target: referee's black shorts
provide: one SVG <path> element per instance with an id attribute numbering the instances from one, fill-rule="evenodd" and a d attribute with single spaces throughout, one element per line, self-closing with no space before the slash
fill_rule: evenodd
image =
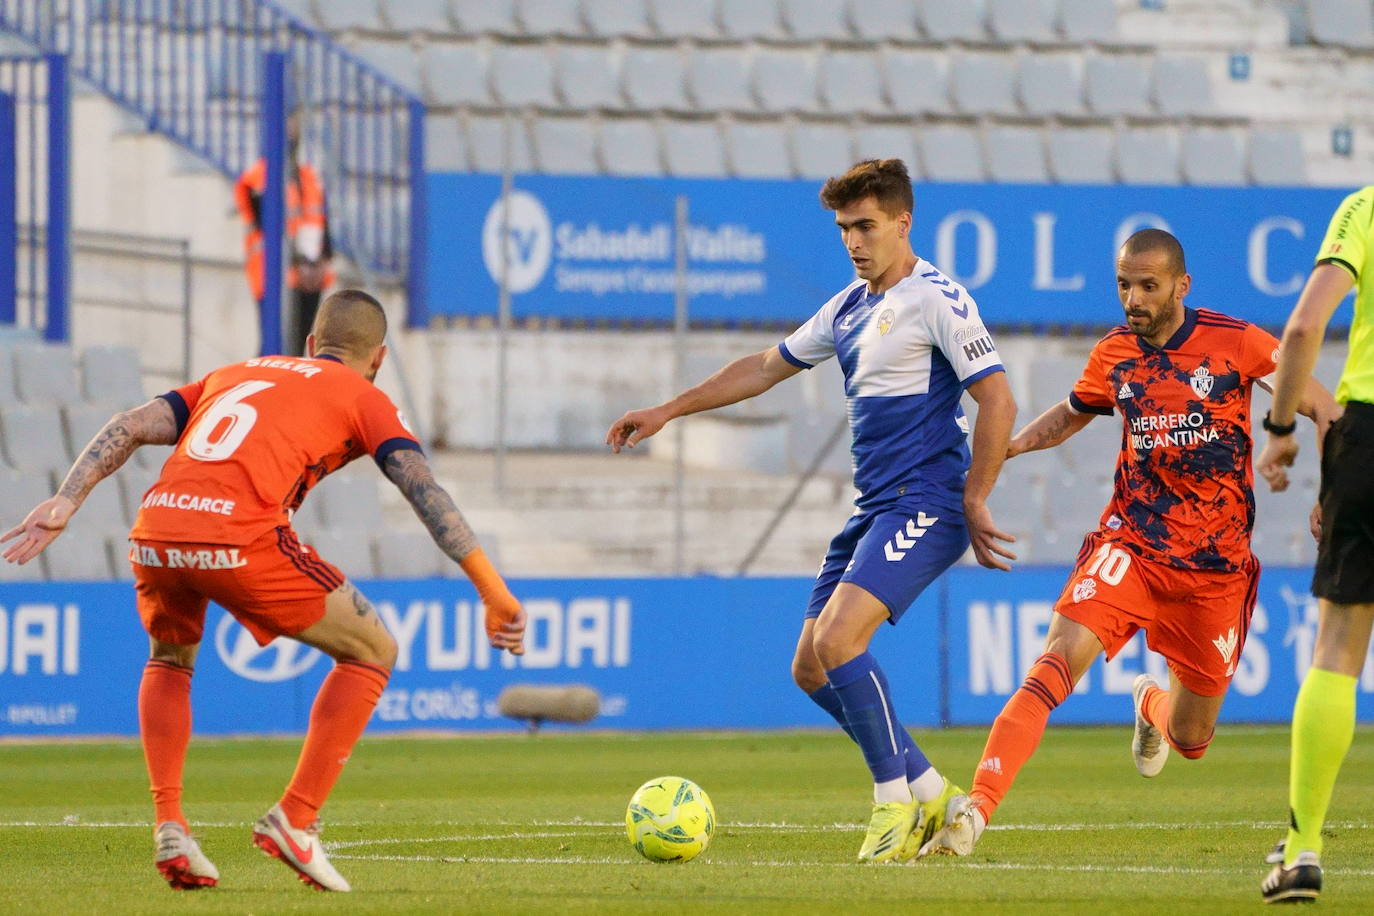
<path id="1" fill-rule="evenodd" d="M 1346 404 L 1344 415 L 1329 430 L 1325 438 L 1321 470 L 1320 501 L 1322 512 L 1322 530 L 1312 587 L 1313 595 L 1341 604 L 1374 603 L 1374 404 L 1352 401 Z"/>

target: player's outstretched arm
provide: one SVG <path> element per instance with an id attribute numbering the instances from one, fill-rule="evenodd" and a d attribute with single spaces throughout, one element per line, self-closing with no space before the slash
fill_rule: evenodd
<path id="1" fill-rule="evenodd" d="M 783 358 L 775 346 L 766 350 L 735 360 L 699 384 L 682 392 L 667 402 L 654 407 L 631 410 L 615 421 L 607 432 L 606 443 L 618 454 L 623 446 L 633 448 L 638 442 L 655 434 L 670 420 L 693 413 L 714 409 L 756 396 L 779 382 L 802 370 Z"/>
<path id="2" fill-rule="evenodd" d="M 1085 427 L 1096 415 L 1086 412 L 1080 413 L 1073 410 L 1066 399 L 1047 410 L 1017 433 L 1011 440 L 1007 453 L 1008 458 L 1032 451 L 1050 448 L 1060 444 Z"/>
<path id="3" fill-rule="evenodd" d="M 155 398 L 142 406 L 115 414 L 87 445 L 67 474 L 57 494 L 41 503 L 31 511 L 22 523 L 0 536 L 0 543 L 19 538 L 4 551 L 4 558 L 10 562 L 23 564 L 37 556 L 59 535 L 96 484 L 120 468 L 139 446 L 146 444 L 175 444 L 179 435 L 176 419 L 170 404 L 162 398 Z"/>
<path id="4" fill-rule="evenodd" d="M 435 479 L 424 455 L 414 449 L 402 449 L 388 454 L 383 463 L 383 472 L 401 491 L 440 548 L 461 567 L 474 585 L 485 608 L 487 634 L 492 647 L 523 655 L 523 637 L 526 626 L 526 614 L 501 577 L 484 554 L 472 530 L 448 493 Z"/>
<path id="5" fill-rule="evenodd" d="M 998 557 L 1015 560 L 1017 556 L 997 542 L 1013 543 L 1016 538 L 998 529 L 986 504 L 1009 449 L 1009 441 L 1017 408 L 1004 372 L 995 372 L 971 384 L 968 391 L 978 404 L 978 415 L 974 427 L 971 463 L 966 478 L 963 499 L 965 519 L 974 553 L 981 566 L 1008 571 L 1011 566 Z"/>

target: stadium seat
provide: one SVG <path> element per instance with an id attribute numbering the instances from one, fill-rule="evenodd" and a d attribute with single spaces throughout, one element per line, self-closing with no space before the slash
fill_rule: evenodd
<path id="1" fill-rule="evenodd" d="M 1126 127 L 1119 132 L 1116 139 L 1116 171 L 1121 183 L 1135 185 L 1177 185 L 1180 180 L 1178 157 L 1178 140 L 1176 131 L 1167 127 Z"/>
<path id="2" fill-rule="evenodd" d="M 112 410 L 103 405 L 95 404 L 68 404 L 61 409 L 66 446 L 65 453 L 68 460 L 74 460 L 76 456 L 104 426 L 112 416 Z"/>
<path id="3" fill-rule="evenodd" d="M 0 406 L 0 441 L 6 461 L 11 468 L 30 473 L 64 473 L 70 463 L 66 454 L 60 414 L 55 407 L 33 407 L 10 404 Z"/>
<path id="4" fill-rule="evenodd" d="M 471 166 L 475 171 L 499 174 L 504 171 L 507 127 L 506 119 L 494 116 L 473 116 L 468 118 L 466 126 L 467 147 Z M 513 116 L 509 122 L 509 140 L 512 172 L 530 172 L 532 164 L 527 128 L 523 120 Z"/>
<path id="5" fill-rule="evenodd" d="M 949 182 L 976 182 L 985 180 L 986 175 L 982 153 L 975 128 L 956 125 L 934 125 L 918 129 L 917 138 L 924 175 L 927 180 Z"/>
<path id="6" fill-rule="evenodd" d="M 115 481 L 107 480 L 103 481 L 92 490 L 79 510 L 79 527 L 83 530 L 97 533 L 102 539 L 108 537 L 127 536 L 132 522 L 132 515 L 127 512 L 119 485 Z"/>
<path id="7" fill-rule="evenodd" d="M 128 559 L 129 545 L 127 536 L 107 538 L 105 542 L 106 553 L 112 570 L 112 579 L 119 581 L 133 581 L 133 570 Z"/>
<path id="8" fill-rule="evenodd" d="M 491 104 L 491 92 L 488 74 L 488 59 L 485 52 L 476 43 L 434 43 L 426 48 L 422 56 L 426 100 L 431 106 L 486 105 Z"/>
<path id="9" fill-rule="evenodd" d="M 1180 151 L 1183 177 L 1186 183 L 1202 186 L 1228 186 L 1243 185 L 1246 181 L 1243 156 L 1238 137 L 1233 130 L 1222 128 L 1197 128 L 1183 133 Z"/>
<path id="10" fill-rule="evenodd" d="M 581 13 L 579 0 L 517 0 L 517 18 L 525 35 L 529 37 L 578 37 L 585 34 L 585 23 Z"/>
<path id="11" fill-rule="evenodd" d="M 748 40 L 753 39 L 776 40 L 783 37 L 780 18 L 776 0 L 717 0 L 717 19 L 722 36 L 734 40 Z"/>
<path id="12" fill-rule="evenodd" d="M 515 0 L 450 0 L 450 9 L 459 31 L 467 35 L 489 34 L 508 35 L 517 35 L 522 34 L 515 16 Z"/>
<path id="13" fill-rule="evenodd" d="M 1017 535 L 1019 540 L 1025 534 L 1045 524 L 1041 481 L 1025 466 L 1014 460 L 1004 465 L 994 489 L 988 499 L 988 505 L 999 528 Z"/>
<path id="14" fill-rule="evenodd" d="M 1359 50 L 1374 49 L 1374 11 L 1366 0 L 1307 0 L 1307 26 L 1311 40 L 1315 43 Z"/>
<path id="15" fill-rule="evenodd" d="M 115 486 L 119 491 L 124 509 L 123 516 L 131 525 L 144 496 L 158 478 L 158 470 L 144 467 L 134 462 L 128 462 L 113 475 L 113 480 L 104 482 L 102 486 Z"/>
<path id="16" fill-rule="evenodd" d="M 988 39 L 984 24 L 982 0 L 958 0 L 954 3 L 947 0 L 921 0 L 919 21 L 927 38 L 938 43 L 963 42 L 983 42 Z"/>
<path id="17" fill-rule="evenodd" d="M 1044 144 L 1039 128 L 1027 126 L 994 126 L 988 128 L 983 136 L 989 176 L 994 182 L 1009 183 L 1044 183 L 1048 181 Z"/>
<path id="18" fill-rule="evenodd" d="M 778 123 L 738 122 L 725 126 L 725 141 L 732 174 L 740 177 L 755 178 L 791 178 L 793 173 L 789 155 L 785 126 Z"/>
<path id="19" fill-rule="evenodd" d="M 1075 44 L 1109 44 L 1117 40 L 1117 0 L 1060 0 L 1058 22 L 1061 33 L 1066 41 Z"/>
<path id="20" fill-rule="evenodd" d="M 904 114 L 948 114 L 953 111 L 946 74 L 945 54 L 941 52 L 906 50 L 884 50 L 882 57 L 882 68 L 887 97 L 896 112 Z"/>
<path id="21" fill-rule="evenodd" d="M 851 29 L 859 39 L 869 42 L 912 42 L 918 40 L 920 35 L 917 25 L 916 0 L 850 0 L 849 13 Z"/>
<path id="22" fill-rule="evenodd" d="M 645 111 L 663 110 L 684 111 L 689 109 L 684 90 L 684 60 L 678 49 L 661 47 L 629 48 L 623 61 L 621 77 L 622 89 L 630 108 Z"/>
<path id="23" fill-rule="evenodd" d="M 1077 380 L 1081 376 L 1085 360 L 1074 357 L 1041 356 L 1033 360 L 1029 373 L 1032 383 L 1029 416 L 1034 417 L 1067 398 Z M 1109 323 L 1104 315 L 1104 323 Z"/>
<path id="24" fill-rule="evenodd" d="M 1313 377 L 1329 391 L 1334 393 L 1344 369 L 1347 355 L 1343 352 L 1323 352 L 1319 357 L 1313 371 Z"/>
<path id="25" fill-rule="evenodd" d="M 425 119 L 425 158 L 427 171 L 436 172 L 456 172 L 465 171 L 470 167 L 459 121 L 453 116 L 430 112 Z"/>
<path id="26" fill-rule="evenodd" d="M 652 122 L 640 119 L 610 119 L 602 123 L 599 135 L 600 160 L 608 173 L 616 175 L 637 176 L 655 176 L 664 174 L 658 135 Z"/>
<path id="27" fill-rule="evenodd" d="M 589 122 L 579 118 L 557 117 L 541 117 L 534 120 L 531 126 L 532 143 L 535 161 L 538 170 L 546 174 L 561 174 L 582 175 L 595 174 L 599 171 L 595 150 L 595 135 Z"/>
<path id="28" fill-rule="evenodd" d="M 591 35 L 603 38 L 643 38 L 648 36 L 650 31 L 644 0 L 581 0 L 582 16 Z"/>
<path id="29" fill-rule="evenodd" d="M 1005 53 L 958 54 L 951 65 L 949 78 L 951 95 L 957 111 L 971 115 L 1013 115 L 1017 113 L 1014 89 L 1013 56 Z"/>
<path id="30" fill-rule="evenodd" d="M 124 408 L 137 406 L 147 400 L 140 369 L 139 354 L 135 348 L 121 346 L 93 346 L 83 351 L 80 358 L 82 373 L 82 391 L 87 401 Z"/>
<path id="31" fill-rule="evenodd" d="M 1024 113 L 1037 117 L 1081 115 L 1084 110 L 1083 87 L 1079 60 L 1076 55 L 1059 55 L 1037 54 L 1024 57 L 1019 66 L 1017 77 L 1017 95 Z"/>
<path id="32" fill-rule="evenodd" d="M 915 137 L 911 127 L 906 124 L 862 124 L 853 131 L 855 159 L 859 161 L 874 158 L 898 158 L 903 160 L 912 174 L 919 174 L 919 160 L 916 150 Z"/>
<path id="33" fill-rule="evenodd" d="M 387 532 L 377 536 L 375 543 L 378 573 L 385 578 L 411 579 L 437 577 L 443 573 L 443 567 L 450 563 L 427 534 L 416 532 Z"/>
<path id="34" fill-rule="evenodd" d="M 584 111 L 622 107 L 623 102 L 618 86 L 618 76 L 611 50 L 602 46 L 560 45 L 556 52 L 554 68 L 558 93 L 565 108 Z"/>
<path id="35" fill-rule="evenodd" d="M 35 345 L 15 348 L 12 352 L 14 376 L 19 399 L 29 405 L 46 405 L 53 406 L 80 400 L 80 389 L 77 383 L 77 375 L 71 351 L 66 347 Z"/>
<path id="36" fill-rule="evenodd" d="M 793 51 L 765 50 L 758 53 L 753 62 L 752 83 L 760 109 L 770 112 L 813 112 L 817 107 L 816 79 L 811 58 L 803 52 Z"/>
<path id="37" fill-rule="evenodd" d="M 663 147 L 668 174 L 680 177 L 724 177 L 726 173 L 726 161 L 719 126 L 712 120 L 674 120 L 665 121 L 662 128 L 663 136 Z"/>
<path id="38" fill-rule="evenodd" d="M 1210 76 L 1205 61 L 1196 57 L 1160 56 L 1155 59 L 1152 74 L 1152 98 L 1160 113 L 1171 118 L 1180 118 L 1211 115 L 1215 112 Z"/>
<path id="39" fill-rule="evenodd" d="M 846 124 L 810 122 L 802 121 L 793 126 L 790 133 L 792 158 L 798 177 L 817 180 L 841 174 L 855 162 L 851 146 L 851 132 Z"/>
<path id="40" fill-rule="evenodd" d="M 690 51 L 686 73 L 686 83 L 689 97 L 698 109 L 705 111 L 734 112 L 747 112 L 755 110 L 756 104 L 750 89 L 745 57 L 737 49 L 695 48 Z"/>
<path id="41" fill-rule="evenodd" d="M 448 0 L 381 0 L 380 6 L 383 17 L 391 30 L 399 32 L 424 32 L 436 35 L 446 35 L 455 31 L 454 23 L 450 17 Z"/>
<path id="42" fill-rule="evenodd" d="M 781 0 L 780 5 L 781 18 L 792 40 L 804 42 L 831 41 L 843 41 L 851 38 L 844 3 L 833 0 Z"/>
<path id="43" fill-rule="evenodd" d="M 1144 116 L 1153 114 L 1149 99 L 1149 74 L 1142 62 L 1134 57 L 1096 56 L 1088 59 L 1085 68 L 1085 90 L 1088 103 L 1092 111 L 1102 116 Z"/>
<path id="44" fill-rule="evenodd" d="M 34 507 L 54 494 L 54 488 L 49 474 L 18 471 L 0 465 L 0 531 L 6 530 L 20 523 Z"/>
<path id="45" fill-rule="evenodd" d="M 327 31 L 363 30 L 376 32 L 380 27 L 376 0 L 326 0 L 316 5 L 316 18 Z"/>
<path id="46" fill-rule="evenodd" d="M 500 45 L 493 50 L 491 61 L 491 85 L 496 99 L 504 104 L 516 106 L 527 105 L 553 107 L 555 103 L 553 92 L 553 69 L 550 56 L 544 48 L 536 45 Z"/>
<path id="47" fill-rule="evenodd" d="M 1306 183 L 1305 158 L 1303 152 L 1301 135 L 1294 129 L 1269 129 L 1256 127 L 1250 130 L 1248 150 L 1248 174 L 1253 184 L 1265 186 L 1300 186 Z"/>
<path id="48" fill-rule="evenodd" d="M 307 501 L 318 501 L 317 511 L 326 531 L 373 531 L 382 523 L 382 509 L 378 489 L 379 478 L 376 474 L 342 471 L 326 477 L 315 486 L 307 496 Z"/>
<path id="49" fill-rule="evenodd" d="M 1063 128 L 1049 131 L 1048 148 L 1050 172 L 1056 182 L 1067 184 L 1112 184 L 1115 180 L 1112 163 L 1112 131 L 1107 128 Z"/>
<path id="50" fill-rule="evenodd" d="M 133 458 L 128 464 L 135 465 L 155 472 L 160 470 L 173 452 L 173 446 L 144 445 L 136 451 Z"/>
<path id="51" fill-rule="evenodd" d="M 351 580 L 377 578 L 377 568 L 373 552 L 371 539 L 366 532 L 320 530 L 301 534 L 301 540 L 318 556 L 337 568 Z"/>
<path id="52" fill-rule="evenodd" d="M 881 115 L 890 111 L 883 90 L 876 56 L 868 52 L 832 51 L 821 55 L 817 81 L 821 98 L 826 107 L 836 114 L 852 114 Z"/>
<path id="53" fill-rule="evenodd" d="M 313 0 L 278 0 L 278 5 L 283 8 L 286 12 L 301 21 L 312 25 L 317 22 L 313 6 Z M 99 15 L 96 11 L 98 4 L 91 4 L 93 16 Z M 116 8 L 106 6 L 101 12 L 112 11 Z"/>
<path id="54" fill-rule="evenodd" d="M 15 381 L 15 370 L 12 348 L 0 346 L 0 404 L 13 404 L 19 399 Z"/>
<path id="55" fill-rule="evenodd" d="M 352 50 L 385 76 L 394 81 L 410 92 L 419 95 L 423 89 L 421 77 L 421 58 L 411 46 L 399 43 L 375 41 L 356 42 Z"/>
<path id="56" fill-rule="evenodd" d="M 709 40 L 718 37 L 713 0 L 648 0 L 648 17 L 655 31 L 661 38 L 674 40 L 687 39 Z"/>
<path id="57" fill-rule="evenodd" d="M 46 557 L 41 555 L 21 566 L 0 560 L 0 584 L 27 582 L 41 582 L 46 578 L 45 571 Z"/>
<path id="58" fill-rule="evenodd" d="M 997 40 L 1007 43 L 1025 42 L 1038 43 L 1049 42 L 1055 38 L 1054 24 L 1055 4 L 1052 0 L 988 0 L 987 13 L 987 27 Z"/>

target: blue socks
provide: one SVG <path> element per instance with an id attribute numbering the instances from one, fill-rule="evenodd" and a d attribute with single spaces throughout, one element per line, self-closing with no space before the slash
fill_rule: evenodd
<path id="1" fill-rule="evenodd" d="M 896 717 L 886 679 L 872 654 L 865 652 L 826 673 L 829 683 L 809 695 L 813 701 L 832 716 L 860 747 L 876 783 L 884 783 L 901 777 L 913 782 L 931 768 L 931 764 Z"/>

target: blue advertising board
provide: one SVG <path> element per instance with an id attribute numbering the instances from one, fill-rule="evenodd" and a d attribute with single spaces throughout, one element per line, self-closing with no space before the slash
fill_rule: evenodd
<path id="1" fill-rule="evenodd" d="M 676 286 L 675 198 L 688 198 L 690 215 L 686 240 L 691 316 L 705 322 L 802 322 L 854 276 L 829 212 L 820 206 L 814 181 L 518 176 L 508 207 L 501 207 L 501 179 L 482 174 L 434 173 L 429 175 L 431 309 L 435 314 L 494 315 L 501 276 L 507 277 L 514 315 L 588 320 L 661 321 L 672 319 Z M 1329 189 L 924 184 L 917 187 L 913 244 L 917 252 L 969 288 L 993 326 L 1028 325 L 1109 326 L 1120 322 L 1112 258 L 1123 239 L 1136 229 L 1151 226 L 1172 230 L 1183 242 L 1194 284 L 1189 301 L 1272 327 L 1282 326 L 1304 281 L 1333 211 L 1345 192 Z M 1349 308 L 1337 311 L 1333 325 L 1348 326 Z"/>
<path id="2" fill-rule="evenodd" d="M 790 663 L 810 582 L 803 578 L 522 580 L 511 583 L 532 618 L 527 654 L 518 658 L 488 649 L 471 586 L 453 579 L 362 583 L 401 648 L 393 676 L 369 727 L 375 731 L 519 729 L 494 708 L 500 690 L 513 683 L 586 683 L 601 692 L 604 706 L 595 726 L 616 729 L 824 727 L 831 723 L 791 682 Z M 0 585 L 0 736 L 133 735 L 137 729 L 135 698 L 147 648 L 127 583 L 76 584 L 28 583 Z M 888 672 L 899 716 L 914 727 L 988 724 L 1040 652 L 1053 605 L 1068 569 L 1033 566 L 1006 574 L 962 567 L 952 570 L 923 596 L 898 627 L 883 628 L 873 646 Z M 192 689 L 197 734 L 255 734 L 304 731 L 312 698 L 330 663 L 316 652 L 286 639 L 261 649 L 231 617 L 212 605 Z M 1261 580 L 1259 601 L 1222 716 L 1225 721 L 1286 722 L 1316 634 L 1316 604 L 1309 594 L 1307 570 L 1267 569 Z M 1162 659 L 1146 652 L 1139 636 L 1110 664 L 1098 663 L 1053 718 L 1058 723 L 1129 722 L 1131 680 L 1143 669 L 1167 677 Z M 1374 664 L 1368 664 L 1359 683 L 1361 718 L 1374 716 Z"/>

